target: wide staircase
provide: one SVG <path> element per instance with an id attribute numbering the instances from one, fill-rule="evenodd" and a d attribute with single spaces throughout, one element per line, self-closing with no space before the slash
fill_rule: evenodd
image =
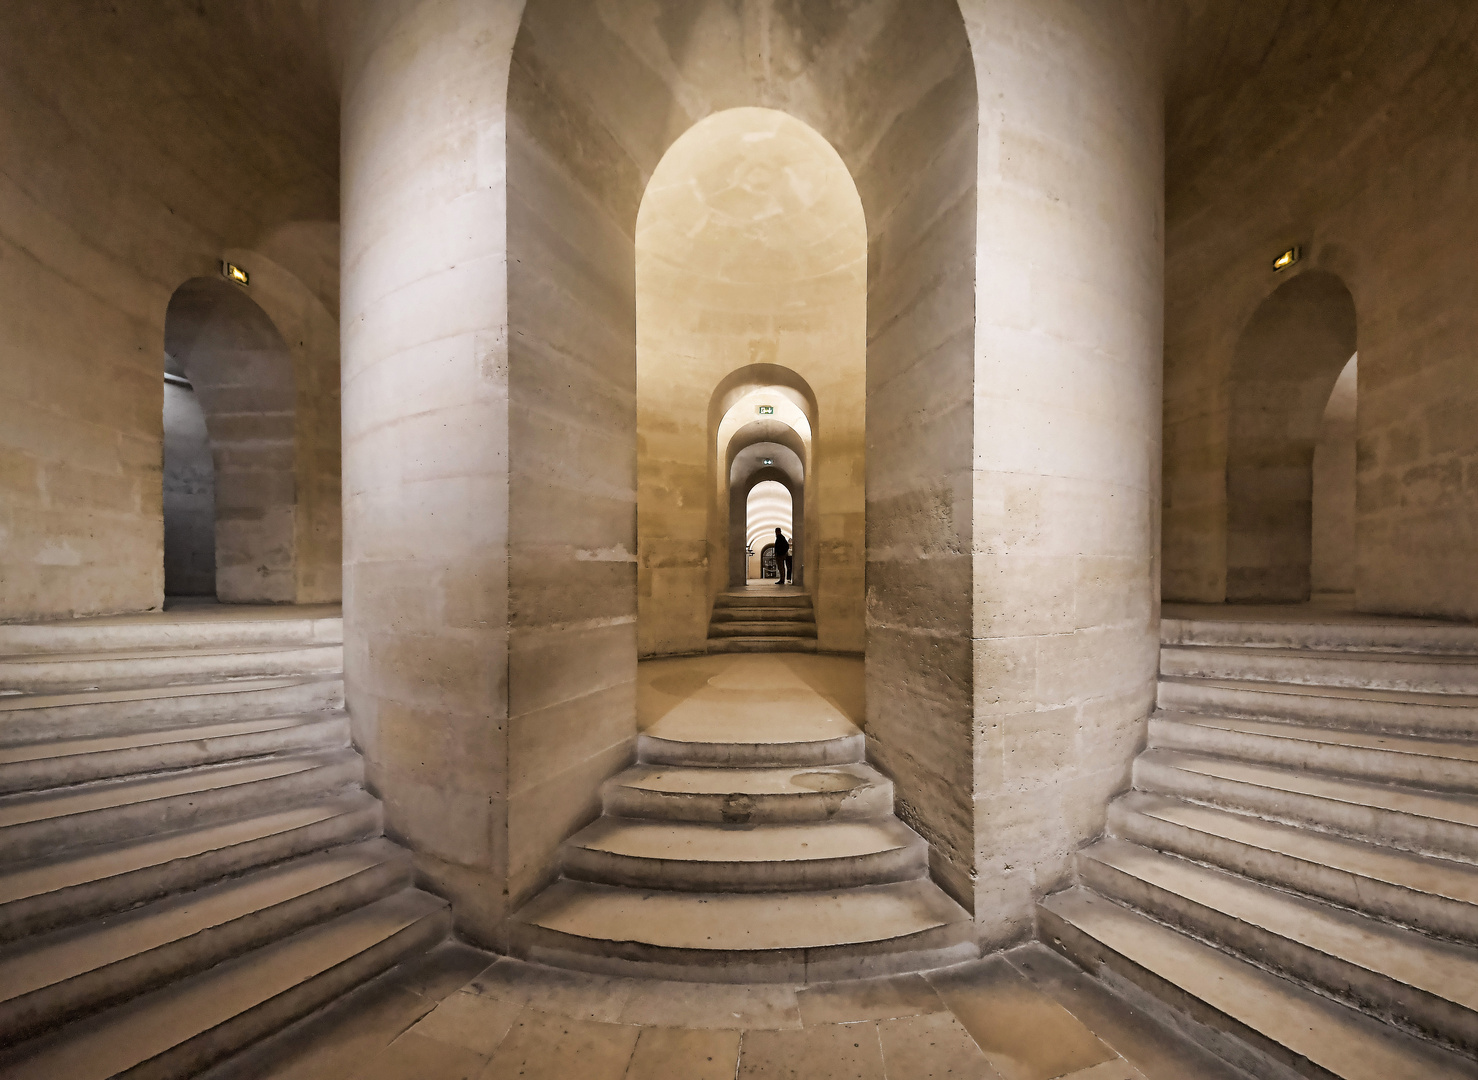
<path id="1" fill-rule="evenodd" d="M 562 876 L 516 915 L 511 950 L 527 959 L 599 972 L 716 982 L 808 982 L 934 968 L 977 956 L 970 916 L 928 878 L 926 842 L 893 815 L 893 784 L 864 761 L 864 736 L 846 718 L 802 684 L 766 689 L 762 702 L 746 707 L 745 671 L 734 671 L 731 688 L 712 684 L 692 700 L 690 712 L 668 714 L 639 737 L 638 764 L 608 781 L 603 790 L 604 815 L 562 845 Z"/>
<path id="2" fill-rule="evenodd" d="M 362 761 L 350 745 L 342 682 L 342 622 L 333 608 L 228 614 L 220 609 L 0 627 L 0 1048 L 0 1077 L 40 1078 L 186 1077 L 447 937 L 450 921 L 447 903 L 412 888 L 409 854 L 383 838 L 381 805 L 362 788 Z"/>
<path id="3" fill-rule="evenodd" d="M 707 651 L 711 653 L 775 652 L 816 652 L 817 632 L 812 600 L 809 594 L 793 587 L 762 584 L 720 593 L 715 600 L 708 632 Z"/>
<path id="4" fill-rule="evenodd" d="M 1133 789 L 1110 805 L 1106 838 L 1078 854 L 1079 886 L 1049 897 L 1038 909 L 1043 939 L 1200 1037 L 1215 1051 L 1255 1075 L 1379 1080 L 1478 1077 L 1478 627 L 1428 622 L 1312 614 L 1265 620 L 1169 610 L 1163 624 L 1158 711 L 1150 719 L 1148 747 L 1133 764 Z"/>

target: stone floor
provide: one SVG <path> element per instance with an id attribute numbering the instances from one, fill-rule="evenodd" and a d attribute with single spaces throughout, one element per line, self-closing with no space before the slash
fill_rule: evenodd
<path id="1" fill-rule="evenodd" d="M 451 944 L 386 976 L 211 1073 L 208 1080 L 596 1080 L 998 1080 L 1242 1080 L 1246 1078 L 1147 1019 L 1055 953 L 1035 943 L 1002 955 L 925 974 L 835 984 L 734 986 L 619 979 L 540 967 Z"/>

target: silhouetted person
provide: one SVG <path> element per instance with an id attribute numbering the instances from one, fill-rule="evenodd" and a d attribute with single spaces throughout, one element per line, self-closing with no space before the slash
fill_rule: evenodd
<path id="1" fill-rule="evenodd" d="M 777 528 L 774 548 L 778 577 L 778 584 L 784 585 L 789 577 L 793 584 L 793 561 L 790 551 L 790 544 L 778 526 Z"/>

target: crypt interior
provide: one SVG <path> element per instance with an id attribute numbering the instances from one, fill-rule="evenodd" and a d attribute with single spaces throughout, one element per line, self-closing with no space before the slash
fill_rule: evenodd
<path id="1" fill-rule="evenodd" d="M 13 0 L 0 14 L 0 1078 L 260 1080 L 924 1080 L 1443 1080 L 1478 1077 L 1478 3 L 1436 0 Z"/>

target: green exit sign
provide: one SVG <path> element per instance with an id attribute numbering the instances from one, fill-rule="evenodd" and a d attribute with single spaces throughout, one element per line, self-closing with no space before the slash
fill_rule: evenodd
<path id="1" fill-rule="evenodd" d="M 759 415 L 774 415 L 774 406 L 770 405 L 760 405 L 757 410 Z"/>

